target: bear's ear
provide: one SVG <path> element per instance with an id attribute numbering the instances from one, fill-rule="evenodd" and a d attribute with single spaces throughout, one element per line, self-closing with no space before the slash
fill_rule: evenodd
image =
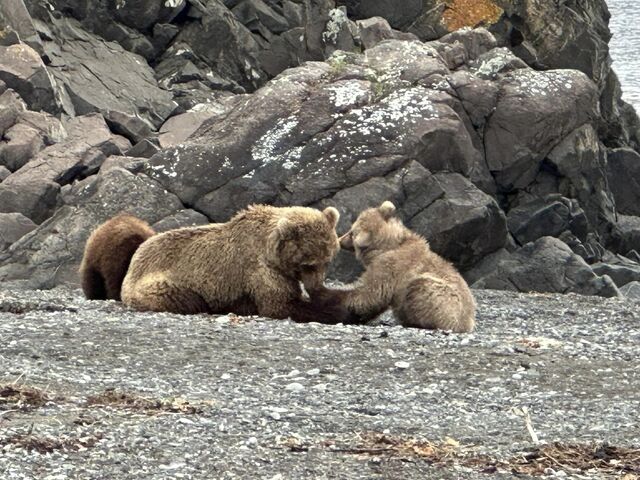
<path id="1" fill-rule="evenodd" d="M 396 210 L 395 206 L 392 202 L 388 201 L 384 201 L 378 208 L 379 213 L 380 213 L 383 218 L 383 219 L 387 220 L 393 216 Z"/>
<path id="2" fill-rule="evenodd" d="M 290 236 L 291 232 L 295 229 L 295 225 L 292 221 L 285 217 L 278 219 L 275 231 L 276 235 L 278 239 L 287 238 Z"/>
<path id="3" fill-rule="evenodd" d="M 339 220 L 340 216 L 339 212 L 336 208 L 332 207 L 327 207 L 323 212 L 324 215 L 328 221 L 332 228 L 335 228 Z"/>

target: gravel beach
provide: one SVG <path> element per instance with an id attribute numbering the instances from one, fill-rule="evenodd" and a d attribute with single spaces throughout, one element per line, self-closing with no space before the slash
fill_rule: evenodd
<path id="1" fill-rule="evenodd" d="M 640 364 L 637 357 L 640 334 L 639 304 L 628 300 L 581 296 L 478 291 L 478 326 L 472 335 L 399 328 L 388 316 L 372 326 L 331 326 L 231 316 L 189 316 L 133 312 L 114 302 L 86 301 L 79 290 L 56 289 L 48 291 L 0 291 L 0 478 L 7 479 L 261 478 L 270 479 L 327 478 L 535 478 L 539 476 L 635 479 L 640 472 Z"/>

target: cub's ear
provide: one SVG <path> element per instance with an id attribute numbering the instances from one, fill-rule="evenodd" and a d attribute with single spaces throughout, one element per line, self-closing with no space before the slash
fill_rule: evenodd
<path id="1" fill-rule="evenodd" d="M 332 228 L 335 228 L 339 220 L 340 216 L 339 212 L 336 208 L 332 207 L 328 207 L 322 211 L 324 215 L 328 221 Z"/>
<path id="2" fill-rule="evenodd" d="M 384 201 L 378 208 L 378 210 L 382 217 L 386 220 L 387 220 L 393 216 L 396 210 L 396 208 L 394 204 L 393 203 L 389 201 Z"/>

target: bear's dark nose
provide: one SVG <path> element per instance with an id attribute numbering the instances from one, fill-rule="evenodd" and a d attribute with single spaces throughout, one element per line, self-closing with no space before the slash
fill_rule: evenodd
<path id="1" fill-rule="evenodd" d="M 346 250 L 353 251 L 354 249 L 352 234 L 353 233 L 349 232 L 348 233 L 339 238 L 340 247 Z"/>

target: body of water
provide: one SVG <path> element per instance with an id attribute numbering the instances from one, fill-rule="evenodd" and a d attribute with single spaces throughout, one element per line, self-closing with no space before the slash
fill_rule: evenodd
<path id="1" fill-rule="evenodd" d="M 636 111 L 640 112 L 640 0 L 606 0 L 612 16 L 609 24 L 613 37 L 610 42 L 610 53 L 614 61 L 613 67 L 619 77 L 623 91 L 623 98 L 634 106 Z"/>

